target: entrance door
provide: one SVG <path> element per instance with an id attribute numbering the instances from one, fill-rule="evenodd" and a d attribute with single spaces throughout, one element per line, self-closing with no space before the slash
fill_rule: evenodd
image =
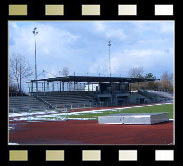
<path id="1" fill-rule="evenodd" d="M 144 102 L 144 98 L 140 98 L 140 104 L 143 104 Z"/>

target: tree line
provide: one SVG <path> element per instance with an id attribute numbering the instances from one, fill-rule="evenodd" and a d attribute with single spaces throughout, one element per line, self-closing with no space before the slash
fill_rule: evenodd
<path id="1" fill-rule="evenodd" d="M 166 71 L 164 71 L 161 76 L 159 82 L 158 80 L 154 81 L 146 82 L 136 83 L 132 83 L 131 86 L 131 90 L 137 90 L 141 89 L 146 90 L 154 90 L 169 91 L 173 92 L 173 73 L 169 73 Z M 136 68 L 131 68 L 128 73 L 129 77 L 136 78 L 149 78 L 156 79 L 156 75 L 155 77 L 152 73 L 148 73 L 144 75 L 144 71 L 143 67 L 134 67 Z"/>

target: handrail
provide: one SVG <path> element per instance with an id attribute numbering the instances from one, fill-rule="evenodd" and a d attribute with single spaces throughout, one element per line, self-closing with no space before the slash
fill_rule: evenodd
<path id="1" fill-rule="evenodd" d="M 39 96 L 38 95 L 34 97 L 37 97 L 35 98 L 41 101 L 45 104 L 49 106 L 49 107 L 54 109 L 55 108 L 52 104 L 47 102 L 47 101 L 43 99 Z"/>
<path id="2" fill-rule="evenodd" d="M 112 102 L 85 102 L 83 103 L 75 103 L 63 104 L 59 104 L 55 105 L 55 108 L 67 108 L 72 110 L 73 109 L 89 108 L 102 107 L 116 106 L 117 103 L 115 102 L 110 103 Z"/>

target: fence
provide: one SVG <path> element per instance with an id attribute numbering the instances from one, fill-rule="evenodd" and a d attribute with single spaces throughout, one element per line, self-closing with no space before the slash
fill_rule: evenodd
<path id="1" fill-rule="evenodd" d="M 90 108 L 101 107 L 105 107 L 120 106 L 125 106 L 129 105 L 128 103 L 124 103 L 119 105 L 117 102 L 89 102 L 87 103 L 79 103 L 63 104 L 59 104 L 55 105 L 55 108 L 67 108 L 68 110 L 79 109 Z"/>
<path id="2" fill-rule="evenodd" d="M 16 96 L 28 96 L 28 95 L 22 92 L 9 92 L 9 96 L 11 97 Z"/>
<path id="3" fill-rule="evenodd" d="M 17 108 L 13 107 L 14 108 L 9 108 L 9 113 L 15 113 L 28 112 L 29 109 L 33 109 L 34 111 L 47 110 L 49 109 L 46 107 L 41 106 L 39 107 L 21 107 Z"/>
<path id="4" fill-rule="evenodd" d="M 27 121 L 27 122 L 38 121 L 64 121 L 68 120 L 68 109 L 66 108 L 59 108 L 53 109 L 39 108 L 41 109 L 35 108 L 31 108 L 26 107 L 22 108 L 25 111 L 21 112 L 20 111 L 20 110 L 16 108 L 11 109 L 11 112 L 9 113 L 9 117 L 12 119 L 20 120 L 20 118 Z"/>
<path id="5" fill-rule="evenodd" d="M 50 110 L 42 110 L 42 112 L 35 112 L 35 110 L 33 109 L 29 109 L 29 111 L 27 113 L 27 120 L 28 122 L 37 121 L 67 121 L 68 119 L 68 112 L 67 108 L 56 108 L 58 109 Z"/>
<path id="6" fill-rule="evenodd" d="M 86 103 L 78 103 L 64 104 L 59 104 L 55 105 L 55 108 L 66 108 L 70 110 L 75 109 L 89 108 L 98 107 L 106 107 L 110 106 L 110 103 L 106 102 L 86 102 L 88 103 L 84 102 Z"/>

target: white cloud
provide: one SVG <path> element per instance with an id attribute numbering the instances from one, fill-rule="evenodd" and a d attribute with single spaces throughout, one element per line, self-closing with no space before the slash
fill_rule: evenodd
<path id="1" fill-rule="evenodd" d="M 131 23 L 133 24 L 131 25 L 134 25 L 137 32 L 138 30 L 141 33 L 149 31 L 149 32 L 154 33 L 152 32 L 161 33 L 172 33 L 174 30 L 174 22 L 172 21 L 136 21 Z"/>
<path id="2" fill-rule="evenodd" d="M 96 31 L 100 33 L 103 33 L 105 37 L 110 39 L 112 38 L 116 38 L 120 40 L 126 39 L 127 37 L 127 36 L 124 31 L 122 27 L 118 28 L 113 28 L 107 24 L 109 22 L 104 23 L 106 22 L 94 22 L 94 26 Z"/>
<path id="3" fill-rule="evenodd" d="M 34 63 L 33 59 L 34 57 L 34 51 L 35 47 L 34 42 L 34 37 L 32 31 L 35 26 L 38 27 L 38 31 L 39 31 L 38 35 L 36 37 L 37 51 L 37 58 L 42 60 L 41 61 L 43 62 L 48 59 L 53 60 L 55 59 L 56 61 L 60 60 L 62 63 L 61 59 L 66 59 L 67 52 L 71 51 L 70 50 L 69 44 L 70 45 L 74 44 L 78 40 L 80 36 L 67 31 L 67 30 L 52 26 L 48 24 L 36 23 L 36 25 L 32 24 L 29 23 L 29 24 L 22 27 L 20 25 L 18 29 L 14 29 L 14 24 L 10 24 L 12 27 L 10 34 L 10 36 L 15 42 L 14 46 L 10 46 L 10 55 L 14 52 L 22 54 L 28 57 Z"/>
<path id="4" fill-rule="evenodd" d="M 123 52 L 113 53 L 111 56 L 111 71 L 114 75 L 121 74 L 125 76 L 127 76 L 129 69 L 133 67 L 143 67 L 146 73 L 154 71 L 153 67 L 154 68 L 158 68 L 158 67 L 162 68 L 163 67 L 165 71 L 166 69 L 166 65 L 164 64 L 170 64 L 172 60 L 172 54 L 170 53 L 167 54 L 167 51 L 165 50 L 142 49 L 138 50 L 139 49 L 135 49 L 131 50 L 124 50 Z M 93 72 L 100 71 L 106 74 L 109 73 L 109 62 L 106 57 L 105 59 L 100 58 L 91 66 L 90 71 L 91 72 Z M 159 71 L 160 73 L 162 72 L 160 71 Z"/>
<path id="5" fill-rule="evenodd" d="M 104 31 L 106 27 L 105 28 L 104 22 L 99 21 L 101 22 L 97 21 L 95 23 L 94 21 L 95 30 L 98 31 Z"/>
<path id="6" fill-rule="evenodd" d="M 12 27 L 16 29 L 17 28 L 18 28 L 17 24 L 14 22 L 12 22 Z"/>
<path id="7" fill-rule="evenodd" d="M 160 32 L 165 33 L 170 33 L 174 32 L 174 24 L 171 20 L 171 22 L 162 22 L 160 25 Z"/>
<path id="8" fill-rule="evenodd" d="M 124 32 L 123 29 L 109 29 L 108 31 L 107 29 L 105 35 L 106 33 L 106 37 L 111 38 L 125 39 L 127 38 L 127 36 Z"/>
<path id="9" fill-rule="evenodd" d="M 125 22 L 96 21 L 94 22 L 87 23 L 74 22 L 67 24 L 67 22 L 10 22 L 10 33 L 9 38 L 10 42 L 9 46 L 10 54 L 14 53 L 19 53 L 26 56 L 34 68 L 34 37 L 32 31 L 34 27 L 38 27 L 39 34 L 36 36 L 37 44 L 37 55 L 38 73 L 42 72 L 43 69 L 51 73 L 55 74 L 65 66 L 69 67 L 71 75 L 75 72 L 84 76 L 88 72 L 95 75 L 101 74 L 109 75 L 109 65 L 107 41 L 112 40 L 111 55 L 111 65 L 112 75 L 114 74 L 123 76 L 127 76 L 128 71 L 131 67 L 142 66 L 146 72 L 155 72 L 152 74 L 162 73 L 163 70 L 167 70 L 171 72 L 172 68 L 173 50 L 173 39 L 171 35 L 173 30 L 172 27 L 172 23 L 168 22 L 143 21 Z"/>

